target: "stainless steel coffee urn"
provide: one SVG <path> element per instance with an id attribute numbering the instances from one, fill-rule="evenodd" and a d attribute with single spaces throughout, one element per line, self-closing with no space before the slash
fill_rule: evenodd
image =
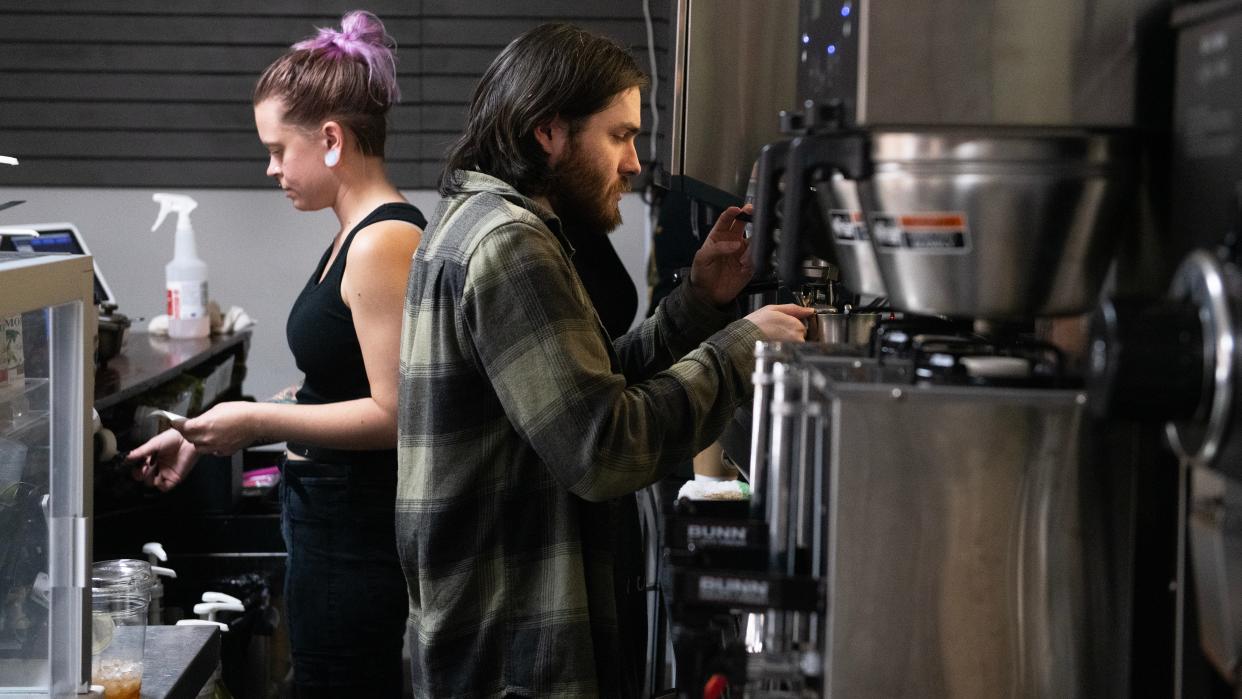
<path id="1" fill-rule="evenodd" d="M 798 98 L 779 121 L 785 133 L 756 152 L 756 212 L 751 243 L 759 269 L 775 269 L 781 282 L 795 292 L 818 282 L 805 271 L 827 265 L 838 271 L 839 290 L 874 315 L 866 330 L 838 343 L 825 334 L 802 346 L 759 345 L 749 469 L 753 498 L 747 512 L 687 503 L 673 541 L 675 609 L 682 619 L 679 690 L 689 697 L 721 682 L 749 697 L 1106 697 L 1131 695 L 1135 485 L 1127 427 L 1104 429 L 1087 410 L 1088 394 L 1065 348 L 1035 330 L 1092 311 L 1118 256 L 1150 222 L 1141 204 L 1151 197 L 1143 63 L 1144 40 L 1169 4 L 1152 0 L 950 1 L 803 0 L 794 45 Z M 722 609 L 747 628 L 736 645 L 719 644 Z M 711 76 L 695 83 L 692 69 L 678 80 L 688 95 L 712 94 Z M 712 181 L 718 170 L 696 171 L 683 159 L 679 177 Z M 689 37 L 702 4 L 682 2 Z M 689 151 L 698 134 L 683 131 L 672 146 Z"/>

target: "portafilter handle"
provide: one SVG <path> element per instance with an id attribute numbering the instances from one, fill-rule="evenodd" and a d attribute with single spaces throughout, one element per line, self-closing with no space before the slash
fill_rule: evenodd
<path id="1" fill-rule="evenodd" d="M 839 172 L 848 179 L 863 180 L 871 176 L 870 140 L 866 132 L 858 130 L 842 130 L 837 132 L 800 136 L 790 141 L 786 167 L 786 185 L 783 200 L 781 245 L 779 251 L 779 276 L 787 285 L 794 285 L 801 281 L 802 261 L 806 255 L 803 239 L 803 204 L 812 183 L 823 178 L 815 174 L 821 172 Z"/>

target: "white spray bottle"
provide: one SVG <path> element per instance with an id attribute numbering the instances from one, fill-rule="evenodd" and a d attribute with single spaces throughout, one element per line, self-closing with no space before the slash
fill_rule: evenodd
<path id="1" fill-rule="evenodd" d="M 176 231 L 174 258 L 165 266 L 166 278 L 166 311 L 169 317 L 169 337 L 174 338 L 206 338 L 210 332 L 210 323 L 208 311 L 207 266 L 197 255 L 195 237 L 188 215 L 197 207 L 197 202 L 188 196 L 168 193 L 154 193 L 152 199 L 162 206 L 152 231 L 157 230 L 171 210 L 178 215 Z"/>

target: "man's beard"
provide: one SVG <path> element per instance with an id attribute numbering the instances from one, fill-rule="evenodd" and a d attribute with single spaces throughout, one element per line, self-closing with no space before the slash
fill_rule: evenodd
<path id="1" fill-rule="evenodd" d="M 577 147 L 576 141 L 572 141 L 566 156 L 553 170 L 547 197 L 555 213 L 561 221 L 563 229 L 582 234 L 605 234 L 617 228 L 622 222 L 618 204 L 618 194 L 630 191 L 629 179 L 618 175 L 616 180 L 611 179 L 611 173 L 599 172 L 586 157 L 583 150 Z"/>

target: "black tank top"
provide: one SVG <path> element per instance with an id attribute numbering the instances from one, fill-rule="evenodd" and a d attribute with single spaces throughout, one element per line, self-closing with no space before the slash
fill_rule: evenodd
<path id="1" fill-rule="evenodd" d="M 331 254 L 331 245 L 325 252 L 310 279 L 292 306 L 286 326 L 287 340 L 299 370 L 305 374 L 305 380 L 296 397 L 299 404 L 320 404 L 364 398 L 371 395 L 360 346 L 354 326 L 350 309 L 341 298 L 341 283 L 352 241 L 359 230 L 379 221 L 401 220 L 424 229 L 426 221 L 419 209 L 407 203 L 388 203 L 378 207 L 349 232 L 325 277 L 323 271 Z"/>

